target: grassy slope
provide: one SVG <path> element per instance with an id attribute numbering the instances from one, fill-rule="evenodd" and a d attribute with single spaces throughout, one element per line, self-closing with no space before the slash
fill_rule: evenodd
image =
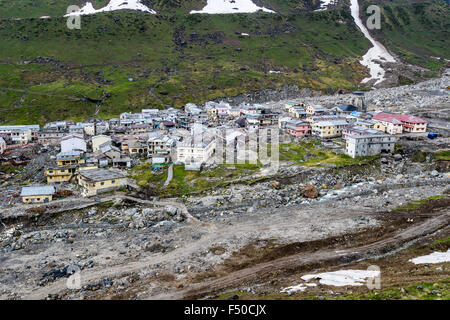
<path id="1" fill-rule="evenodd" d="M 382 26 L 381 30 L 374 31 L 374 35 L 403 60 L 408 62 L 414 65 L 418 65 L 432 70 L 431 75 L 435 74 L 435 71 L 444 66 L 447 62 L 436 59 L 429 59 L 430 56 L 450 59 L 450 24 L 448 18 L 450 14 L 450 6 L 442 0 L 431 0 L 406 4 L 405 1 L 396 0 L 391 2 L 381 1 L 382 11 Z M 367 8 L 373 1 L 364 0 L 363 8 Z"/>
<path id="2" fill-rule="evenodd" d="M 358 61 L 369 45 L 367 41 L 355 26 L 347 8 L 324 12 L 292 14 L 307 7 L 307 1 L 294 5 L 294 1 L 262 1 L 283 14 L 221 15 L 185 15 L 187 11 L 201 7 L 201 1 L 158 0 L 154 1 L 158 16 L 134 12 L 118 12 L 82 17 L 82 30 L 67 30 L 66 19 L 0 20 L 0 121 L 4 123 L 38 123 L 64 118 L 78 120 L 92 116 L 94 105 L 74 99 L 84 96 L 99 98 L 104 88 L 110 95 L 99 114 L 104 117 L 116 116 L 121 112 L 138 110 L 143 107 L 179 107 L 188 102 L 202 103 L 207 100 L 247 93 L 270 87 L 274 88 L 289 84 L 331 92 L 339 88 L 353 89 L 366 74 Z M 0 0 L 0 11 L 5 16 L 41 16 L 51 12 L 64 13 L 67 2 L 46 1 L 21 1 L 19 6 L 10 1 Z M 22 64 L 38 56 L 51 57 L 59 61 L 60 67 L 51 64 Z M 282 70 L 284 74 L 269 74 L 269 70 Z M 251 33 L 250 37 L 241 36 L 235 32 Z M 30 7 L 31 2 L 38 2 L 38 7 Z M 399 43 L 398 48 L 404 48 L 407 44 Z M 14 88 L 18 91 L 5 90 L 1 88 Z M 192 36 L 195 31 L 200 40 Z M 94 3 L 99 7 L 103 0 Z M 440 51 L 432 51 L 436 56 Z M 134 83 L 127 79 L 134 78 Z"/>

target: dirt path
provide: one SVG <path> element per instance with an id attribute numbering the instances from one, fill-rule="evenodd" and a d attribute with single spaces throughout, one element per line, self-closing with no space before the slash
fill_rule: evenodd
<path id="1" fill-rule="evenodd" d="M 196 299 L 201 298 L 209 294 L 220 292 L 226 289 L 243 285 L 245 283 L 263 279 L 275 273 L 299 268 L 303 266 L 320 263 L 337 263 L 346 264 L 354 261 L 367 259 L 376 256 L 382 256 L 403 246 L 407 246 L 408 242 L 413 240 L 430 234 L 449 225 L 450 221 L 450 210 L 442 211 L 439 216 L 426 220 L 422 223 L 411 227 L 398 233 L 391 237 L 363 246 L 341 250 L 330 250 L 320 251 L 308 254 L 303 253 L 285 257 L 272 261 L 234 272 L 220 278 L 202 283 L 193 285 L 189 288 L 181 291 L 147 298 L 154 299 Z"/>

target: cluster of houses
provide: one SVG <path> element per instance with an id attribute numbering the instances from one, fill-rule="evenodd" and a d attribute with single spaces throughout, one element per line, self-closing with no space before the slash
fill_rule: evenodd
<path id="1" fill-rule="evenodd" d="M 234 155 L 239 154 L 238 150 L 245 150 L 250 138 L 250 134 L 263 128 L 269 128 L 291 136 L 294 140 L 306 137 L 326 139 L 341 137 L 346 141 L 346 153 L 352 157 L 375 155 L 384 152 L 393 152 L 397 134 L 427 132 L 427 121 L 414 116 L 371 111 L 366 111 L 363 94 L 357 91 L 351 105 L 339 105 L 328 107 L 291 102 L 286 103 L 283 110 L 274 110 L 265 106 L 256 104 L 241 104 L 235 108 L 224 102 L 207 102 L 203 107 L 190 103 L 181 109 L 170 108 L 166 110 L 144 109 L 137 113 L 123 113 L 117 118 L 107 120 L 99 119 L 91 119 L 85 122 L 61 121 L 48 123 L 42 128 L 38 125 L 0 126 L 0 154 L 10 147 L 38 143 L 45 148 L 55 148 L 59 151 L 45 169 L 48 186 L 36 187 L 23 187 L 22 198 L 25 203 L 51 201 L 57 184 L 76 183 L 81 187 L 83 196 L 94 196 L 101 193 L 122 188 L 127 185 L 127 179 L 120 169 L 133 167 L 136 158 L 146 158 L 154 165 L 162 165 L 172 162 L 185 165 L 186 169 L 197 170 L 204 164 L 213 163 L 214 154 L 223 149 Z"/>

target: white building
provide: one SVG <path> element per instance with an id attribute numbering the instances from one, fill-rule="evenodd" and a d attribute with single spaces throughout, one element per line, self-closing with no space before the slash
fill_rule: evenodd
<path id="1" fill-rule="evenodd" d="M 179 142 L 176 148 L 176 162 L 185 164 L 196 163 L 205 163 L 211 158 L 215 151 L 215 139 L 211 138 L 203 138 L 202 141 L 195 141 L 198 139 L 194 139 L 194 136 L 187 137 L 183 142 Z"/>
<path id="2" fill-rule="evenodd" d="M 103 135 L 100 135 L 92 137 L 92 146 L 93 152 L 99 151 L 100 150 L 100 146 L 106 143 L 111 143 L 111 137 L 109 136 Z"/>
<path id="3" fill-rule="evenodd" d="M 73 135 L 69 135 L 62 138 L 60 143 L 61 147 L 61 152 L 78 151 L 80 151 L 87 152 L 86 143 L 82 135 Z"/>
<path id="4" fill-rule="evenodd" d="M 383 134 L 377 134 L 375 135 L 351 135 L 347 136 L 346 143 L 346 153 L 353 158 L 361 156 L 370 156 L 377 155 L 383 152 L 393 153 L 395 146 L 397 140 L 395 136 Z"/>
<path id="5" fill-rule="evenodd" d="M 12 144 L 26 144 L 32 141 L 33 137 L 33 132 L 31 127 L 27 126 L 0 126 L 0 133 L 4 134 L 10 137 L 11 139 Z"/>

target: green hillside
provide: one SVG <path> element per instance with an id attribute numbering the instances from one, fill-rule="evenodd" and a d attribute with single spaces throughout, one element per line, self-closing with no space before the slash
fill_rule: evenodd
<path id="1" fill-rule="evenodd" d="M 124 111 L 137 111 L 144 107 L 163 108 L 170 106 L 179 107 L 188 102 L 201 103 L 208 100 L 232 96 L 291 84 L 328 92 L 344 89 L 353 90 L 368 73 L 358 62 L 370 44 L 355 25 L 347 7 L 321 12 L 308 12 L 316 5 L 314 1 L 258 1 L 282 14 L 190 15 L 185 12 L 202 7 L 202 1 L 158 0 L 149 2 L 159 15 L 128 11 L 82 16 L 82 30 L 68 30 L 65 18 L 39 19 L 27 18 L 21 20 L 5 19 L 0 21 L 0 123 L 43 123 L 50 120 L 63 119 L 81 120 L 92 115 L 95 105 L 82 98 L 98 99 L 106 90 L 107 98 L 100 111 L 102 117 L 113 117 Z M 401 30 L 413 30 L 417 22 L 406 24 L 402 19 L 399 26 L 392 21 L 392 30 L 384 30 L 380 37 L 391 38 L 395 52 L 405 52 L 404 59 L 413 59 L 431 68 L 430 77 L 444 64 L 435 59 L 424 57 L 419 53 L 426 49 L 426 55 L 448 56 L 448 27 L 440 15 L 430 15 L 427 19 L 441 32 L 427 38 L 423 30 L 423 42 L 403 41 L 399 35 Z M 0 12 L 6 18 L 64 14 L 68 1 L 40 0 L 15 2 L 0 0 Z M 420 5 L 426 10 L 448 10 L 448 5 L 437 1 Z M 413 20 L 422 12 L 414 5 L 402 7 Z M 387 4 L 396 14 L 395 4 Z M 98 7 L 107 0 L 95 1 Z"/>

